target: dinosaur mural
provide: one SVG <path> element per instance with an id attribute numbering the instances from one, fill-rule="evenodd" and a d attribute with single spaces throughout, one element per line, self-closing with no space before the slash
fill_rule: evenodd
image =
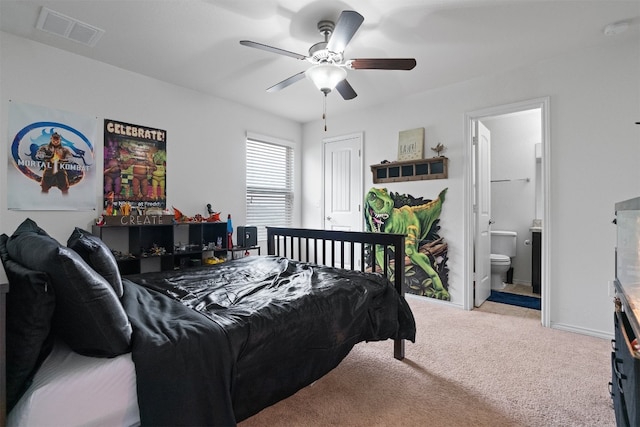
<path id="1" fill-rule="evenodd" d="M 426 200 L 408 195 L 402 195 L 395 193 L 389 193 L 386 188 L 371 188 L 366 196 L 364 213 L 367 230 L 373 232 L 401 233 L 405 235 L 405 288 L 407 292 L 443 300 L 450 300 L 450 295 L 448 290 L 447 245 L 443 238 L 437 235 L 439 228 L 438 224 L 447 189 L 442 190 L 435 200 Z M 382 267 L 384 260 L 384 250 L 376 247 L 375 262 Z"/>

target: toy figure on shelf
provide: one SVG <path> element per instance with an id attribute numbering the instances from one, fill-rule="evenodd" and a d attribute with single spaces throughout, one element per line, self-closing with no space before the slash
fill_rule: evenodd
<path id="1" fill-rule="evenodd" d="M 233 248 L 232 233 L 233 235 L 233 228 L 231 216 L 232 215 L 228 214 L 227 225 L 227 234 L 228 240 L 227 244 L 228 244 L 227 248 Z"/>
<path id="2" fill-rule="evenodd" d="M 442 156 L 441 152 L 445 150 L 445 146 L 443 145 L 439 142 L 436 146 L 437 147 L 433 147 L 430 149 L 436 152 L 438 157 L 442 157 Z"/>
<path id="3" fill-rule="evenodd" d="M 117 213 L 114 207 L 114 192 L 110 191 L 107 195 L 106 199 L 105 214 L 109 216 L 116 215 Z"/>
<path id="4" fill-rule="evenodd" d="M 128 202 L 123 202 L 125 203 L 121 204 L 120 211 L 121 209 L 121 214 L 127 216 L 131 214 L 131 204 Z"/>
<path id="5" fill-rule="evenodd" d="M 219 222 L 220 220 L 220 212 L 214 212 L 212 208 L 211 204 L 207 204 L 206 206 L 209 217 L 204 220 L 207 222 Z"/>
<path id="6" fill-rule="evenodd" d="M 174 221 L 180 223 L 185 222 L 189 222 L 190 220 L 190 218 L 185 215 L 179 210 L 176 208 L 172 206 L 172 208 L 174 211 Z"/>

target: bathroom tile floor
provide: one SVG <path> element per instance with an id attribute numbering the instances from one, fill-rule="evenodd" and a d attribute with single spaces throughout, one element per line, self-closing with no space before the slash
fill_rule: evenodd
<path id="1" fill-rule="evenodd" d="M 532 290 L 532 286 L 528 285 L 520 284 L 505 284 L 506 286 L 502 291 L 516 294 L 530 296 L 540 298 L 540 294 L 534 294 Z"/>

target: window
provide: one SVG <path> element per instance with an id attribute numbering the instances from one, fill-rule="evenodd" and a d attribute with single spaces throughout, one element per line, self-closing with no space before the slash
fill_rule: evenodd
<path id="1" fill-rule="evenodd" d="M 291 227 L 292 223 L 293 209 L 293 146 L 289 142 L 248 134 L 246 144 L 246 221 L 248 225 L 256 226 L 258 231 L 258 240 L 265 241 L 267 236 L 265 226 Z"/>

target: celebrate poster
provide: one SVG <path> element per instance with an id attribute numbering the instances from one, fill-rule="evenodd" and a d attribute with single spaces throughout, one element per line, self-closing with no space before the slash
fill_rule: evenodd
<path id="1" fill-rule="evenodd" d="M 104 163 L 103 174 L 104 214 L 109 215 L 128 215 L 133 212 L 149 214 L 153 212 L 157 213 L 166 210 L 166 131 L 112 120 L 105 119 L 104 126 Z"/>
<path id="2" fill-rule="evenodd" d="M 96 169 L 94 148 L 97 135 L 97 118 L 85 115 L 10 101 L 9 106 L 9 116 L 8 127 L 9 149 L 7 175 L 7 208 L 14 210 L 95 210 Z"/>

